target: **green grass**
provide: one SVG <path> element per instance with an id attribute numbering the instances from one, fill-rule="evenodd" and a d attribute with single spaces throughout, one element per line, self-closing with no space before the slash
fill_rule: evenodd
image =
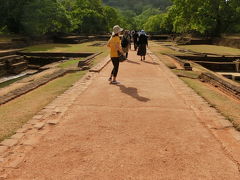
<path id="1" fill-rule="evenodd" d="M 240 55 L 240 49 L 228 47 L 223 46 L 211 45 L 179 45 L 178 47 L 185 49 L 188 49 L 196 52 L 203 53 L 210 53 L 222 55 Z"/>
<path id="2" fill-rule="evenodd" d="M 26 77 L 27 76 L 24 76 L 14 79 L 6 81 L 2 83 L 0 83 L 0 88 L 3 88 L 9 85 L 22 79 Z"/>
<path id="3" fill-rule="evenodd" d="M 83 71 L 80 72 L 68 74 L 60 78 L 54 80 L 39 88 L 11 101 L 10 102 L 0 106 L 0 141 L 10 136 L 15 133 L 15 131 L 19 128 L 34 116 L 38 112 L 44 107 L 52 101 L 59 95 L 61 94 L 70 87 L 77 81 L 87 72 Z"/>
<path id="4" fill-rule="evenodd" d="M 22 38 L 22 36 L 16 35 L 4 34 L 0 34 L 0 42 L 10 42 L 13 40 L 11 39 L 18 38 Z"/>
<path id="5" fill-rule="evenodd" d="M 155 52 L 163 54 L 178 55 L 186 55 L 187 53 L 178 52 L 171 49 L 165 46 L 164 46 L 161 44 L 151 41 L 150 40 L 149 46 L 152 51 Z"/>
<path id="6" fill-rule="evenodd" d="M 105 46 L 91 46 L 92 44 L 104 42 L 105 41 L 91 41 L 93 42 L 88 42 L 80 44 L 44 44 L 32 46 L 25 48 L 25 51 L 30 52 L 34 52 L 38 51 L 45 52 L 99 52 L 103 51 L 108 48 Z"/>
<path id="7" fill-rule="evenodd" d="M 195 79 L 186 78 L 182 77 L 184 78 L 181 78 L 184 82 L 201 96 L 226 117 L 226 118 L 230 120 L 236 128 L 236 129 L 240 130 L 240 105 L 239 101 L 237 101 L 231 98 L 215 89 L 210 87 L 210 86 L 205 84 L 200 81 Z"/>
<path id="8" fill-rule="evenodd" d="M 183 70 L 173 69 L 172 71 L 176 74 L 181 77 L 182 75 L 182 77 L 186 77 L 194 79 L 198 79 L 198 78 L 201 73 L 202 72 L 196 71 L 187 71 Z"/>
<path id="9" fill-rule="evenodd" d="M 93 59 L 93 65 L 97 64 L 99 61 L 106 57 L 109 53 L 109 49 L 105 46 L 91 46 L 97 43 L 106 43 L 106 41 L 91 41 L 93 42 L 88 42 L 80 44 L 44 44 L 32 46 L 25 48 L 25 51 L 28 52 L 85 52 L 96 53 L 101 52 L 103 53 L 99 55 Z M 79 60 L 81 60 L 84 58 L 78 58 L 80 59 L 71 60 L 64 62 L 59 65 L 60 68 L 64 68 L 76 66 L 78 64 Z"/>
<path id="10" fill-rule="evenodd" d="M 83 60 L 83 58 L 78 58 L 80 59 L 76 59 L 68 60 L 60 64 L 59 67 L 61 68 L 76 67 L 77 66 L 79 61 Z"/>

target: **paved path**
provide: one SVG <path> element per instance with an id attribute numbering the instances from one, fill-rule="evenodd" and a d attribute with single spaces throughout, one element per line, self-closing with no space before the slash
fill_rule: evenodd
<path id="1" fill-rule="evenodd" d="M 46 134 L 34 148 L 25 157 L 18 169 L 13 169 L 7 178 L 12 179 L 100 179 L 118 180 L 123 179 L 146 179 L 179 180 L 214 179 L 218 180 L 225 179 L 240 179 L 237 157 L 232 156 L 227 147 L 219 137 L 224 135 L 226 142 L 236 142 L 229 131 L 225 131 L 228 123 L 212 108 L 208 107 L 207 103 L 190 89 L 169 70 L 163 64 L 155 62 L 148 55 L 145 63 L 140 61 L 134 52 L 130 52 L 130 61 L 121 64 L 119 74 L 120 85 L 110 85 L 107 81 L 112 65 L 110 64 L 98 75 L 84 92 L 78 96 L 71 107 L 65 114 L 59 124 Z M 239 152 L 239 147 L 236 143 L 233 148 Z M 220 135 L 216 129 L 222 130 Z"/>

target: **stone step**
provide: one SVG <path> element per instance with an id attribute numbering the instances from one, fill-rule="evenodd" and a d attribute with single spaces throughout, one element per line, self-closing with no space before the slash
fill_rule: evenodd
<path id="1" fill-rule="evenodd" d="M 6 65 L 2 63 L 0 63 L 0 77 L 6 74 L 7 74 L 6 67 Z"/>
<path id="2" fill-rule="evenodd" d="M 28 67 L 28 66 L 27 62 L 22 62 L 14 64 L 13 64 L 9 67 L 8 71 L 9 73 L 18 74 L 27 69 Z"/>
<path id="3" fill-rule="evenodd" d="M 21 57 L 22 56 L 16 55 L 10 55 L 8 56 L 0 57 L 0 62 L 4 63 L 4 62 L 13 60 L 14 59 Z"/>
<path id="4" fill-rule="evenodd" d="M 17 48 L 21 48 L 26 46 L 27 44 L 23 42 L 0 42 L 0 49 L 3 50 Z"/>
<path id="5" fill-rule="evenodd" d="M 0 53 L 0 57 L 8 56 L 13 55 L 14 55 L 19 51 L 23 49 L 12 49 L 10 50 L 1 50 Z"/>
<path id="6" fill-rule="evenodd" d="M 16 64 L 22 62 L 27 62 L 25 61 L 23 56 L 20 56 L 13 59 L 10 59 L 6 61 L 7 66 L 12 66 L 10 65 Z"/>

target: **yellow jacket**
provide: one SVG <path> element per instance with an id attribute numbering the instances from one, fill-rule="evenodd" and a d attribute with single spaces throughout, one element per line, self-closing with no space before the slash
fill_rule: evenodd
<path id="1" fill-rule="evenodd" d="M 108 42 L 107 45 L 110 49 L 110 55 L 111 59 L 113 57 L 119 57 L 118 52 L 118 51 L 122 52 L 121 43 L 120 37 L 118 36 L 112 36 Z"/>

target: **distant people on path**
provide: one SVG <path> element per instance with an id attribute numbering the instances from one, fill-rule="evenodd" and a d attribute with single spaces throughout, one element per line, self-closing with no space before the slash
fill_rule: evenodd
<path id="1" fill-rule="evenodd" d="M 138 48 L 137 55 L 141 56 L 141 61 L 144 60 L 145 60 L 146 53 L 146 49 L 148 45 L 148 37 L 145 32 L 144 30 L 141 30 L 139 34 L 138 42 L 137 45 L 138 43 Z"/>
<path id="2" fill-rule="evenodd" d="M 112 61 L 113 67 L 113 69 L 109 78 L 110 83 L 113 84 L 118 84 L 118 82 L 116 80 L 118 72 L 119 66 L 119 59 L 120 53 L 123 53 L 121 45 L 121 41 L 119 35 L 123 30 L 119 25 L 115 25 L 113 28 L 113 32 L 111 37 L 107 44 L 107 45 L 110 49 L 110 56 Z"/>
<path id="3" fill-rule="evenodd" d="M 134 49 L 136 52 L 138 45 L 138 43 L 137 45 L 139 36 L 137 31 L 134 31 L 133 33 L 133 37 Z"/>
<path id="4" fill-rule="evenodd" d="M 128 53 L 131 48 L 131 36 L 129 31 L 127 30 L 125 30 L 123 34 L 123 35 L 122 39 L 121 44 L 123 51 L 125 54 L 126 58 L 128 58 Z"/>

